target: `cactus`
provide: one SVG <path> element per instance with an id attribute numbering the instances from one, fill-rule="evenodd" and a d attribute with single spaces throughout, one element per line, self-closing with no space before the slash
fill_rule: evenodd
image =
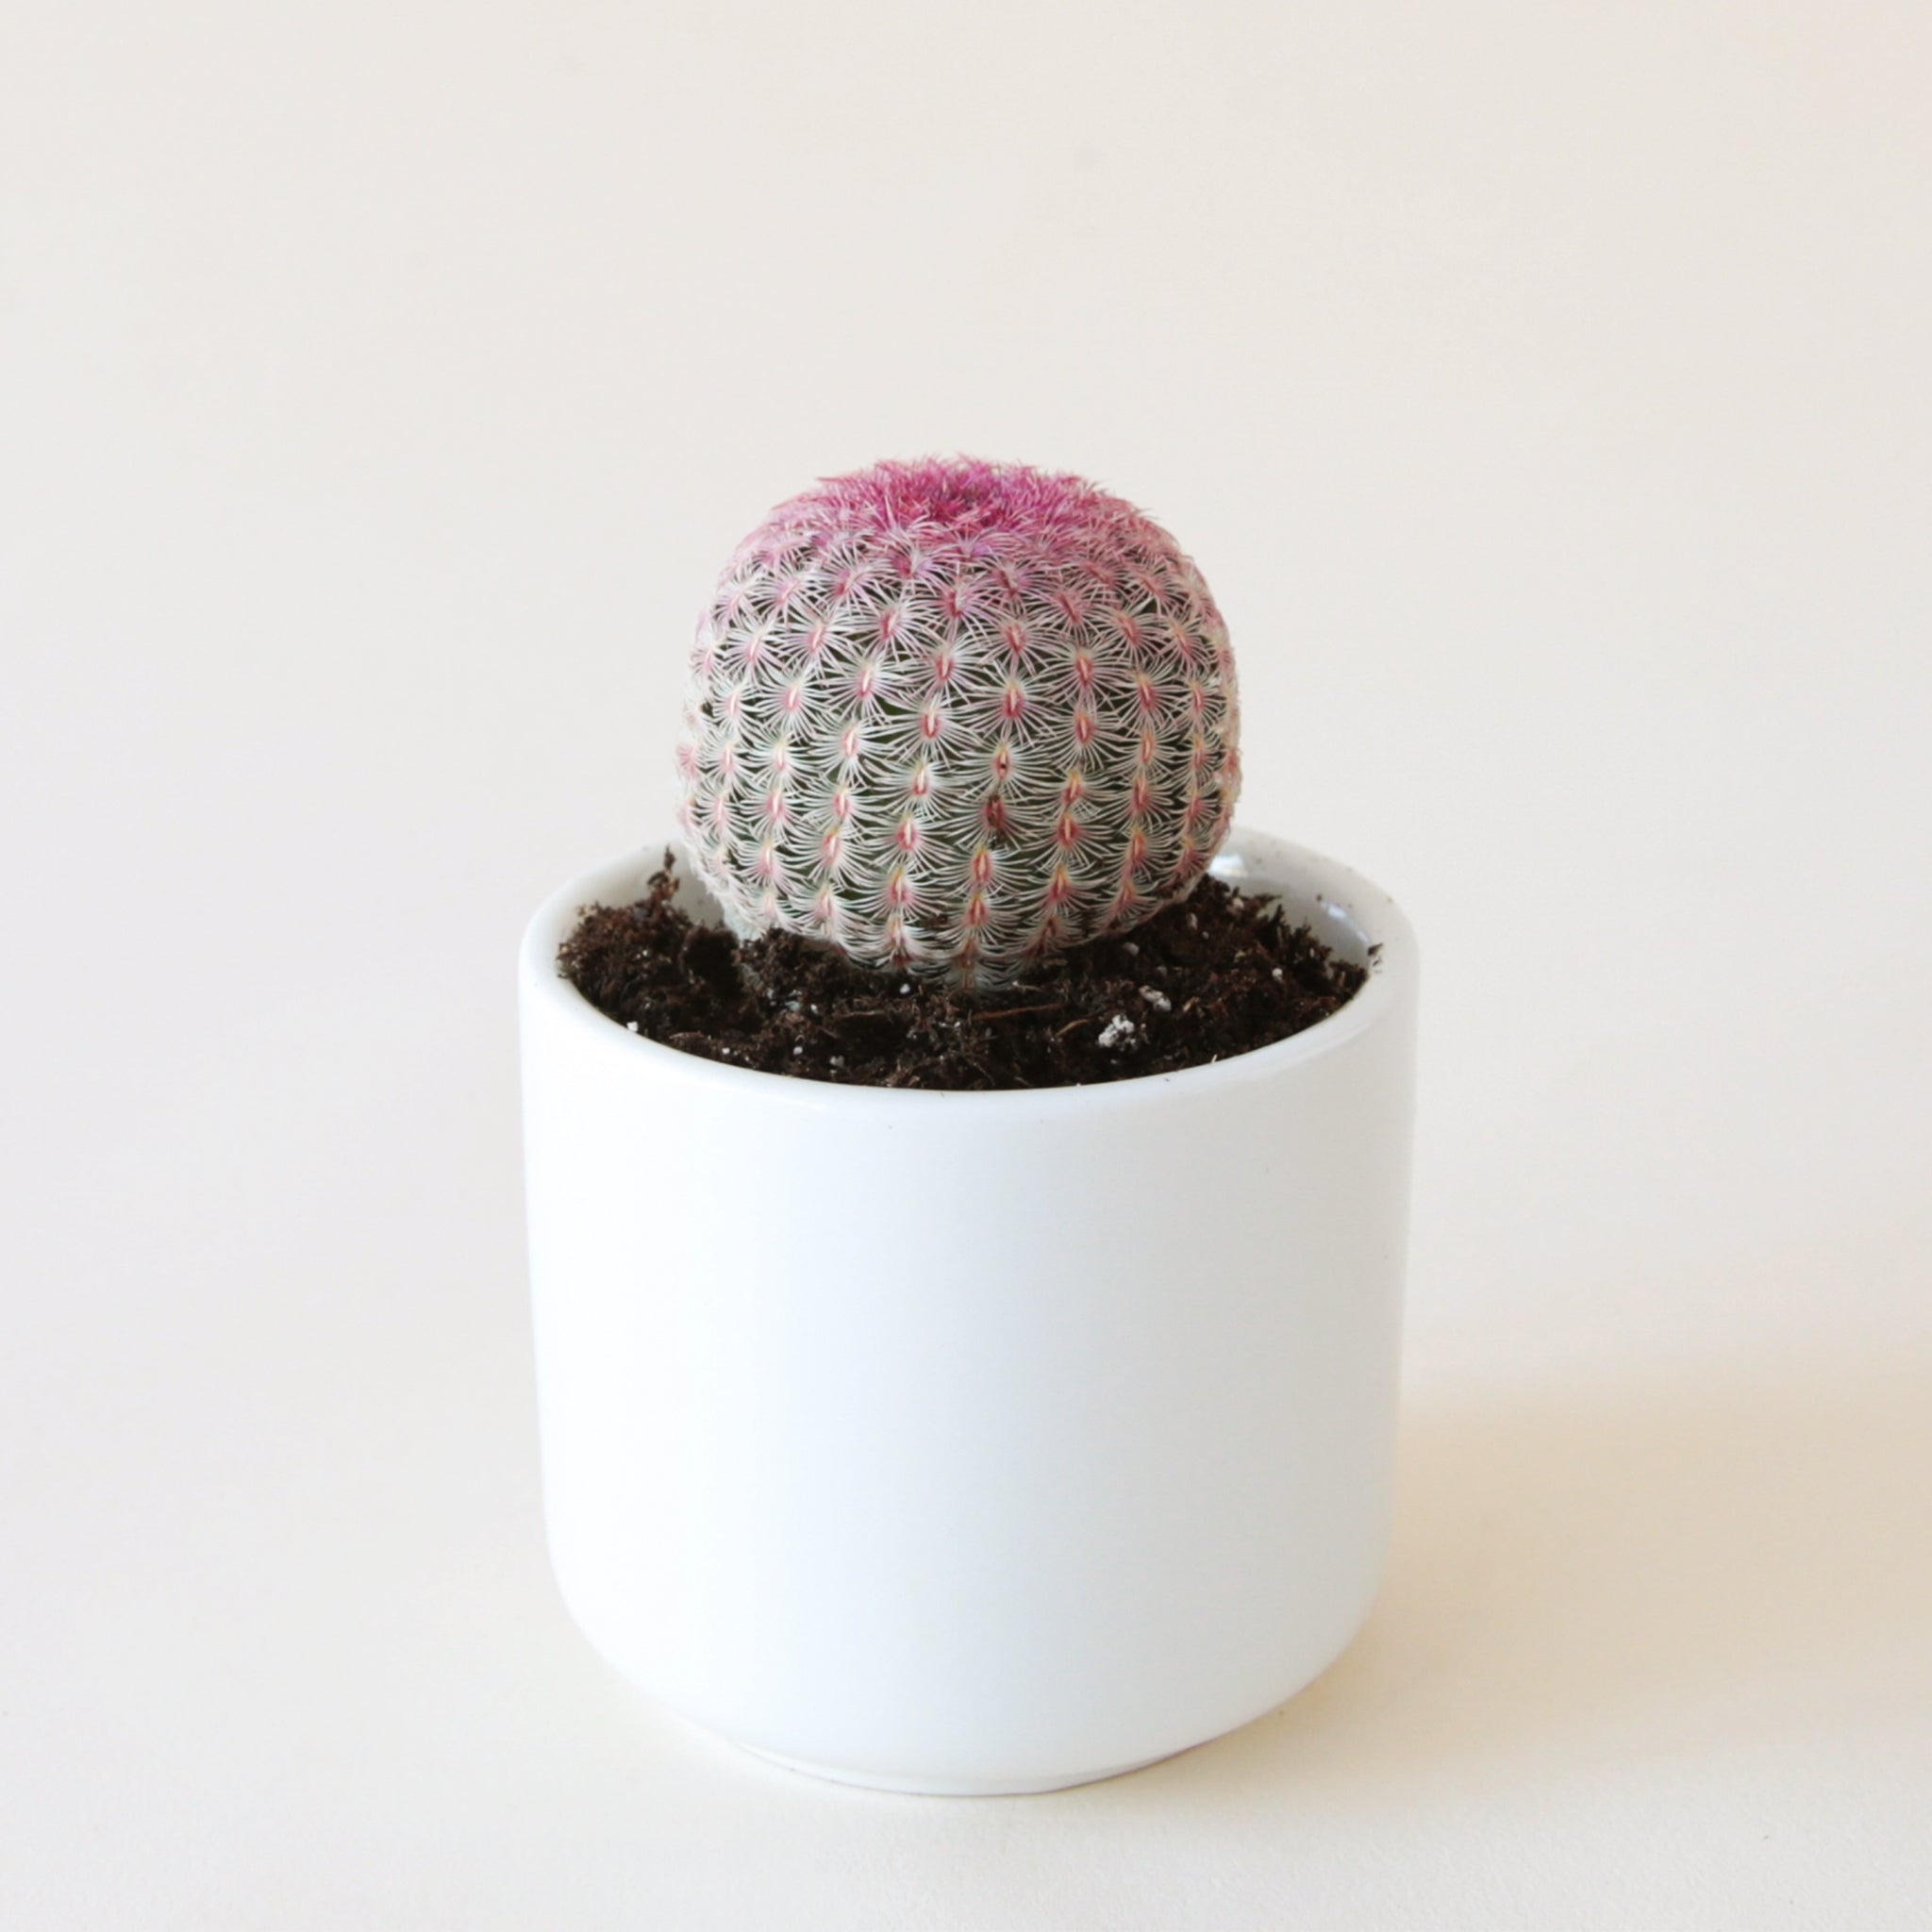
<path id="1" fill-rule="evenodd" d="M 823 482 L 774 509 L 731 557 L 698 629 L 678 757 L 681 826 L 698 870 L 741 937 L 777 927 L 832 944 L 865 964 L 993 989 L 1045 953 L 1131 926 L 1191 889 L 1225 836 L 1239 785 L 1237 691 L 1226 631 L 1205 582 L 1170 536 L 1130 505 L 1076 477 L 973 459 L 891 462 Z"/>

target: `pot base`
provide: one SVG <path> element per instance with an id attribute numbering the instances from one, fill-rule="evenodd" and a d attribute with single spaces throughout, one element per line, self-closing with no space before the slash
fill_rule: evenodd
<path id="1" fill-rule="evenodd" d="M 843 1785 L 904 1794 L 964 1797 L 1035 1794 L 1068 1789 L 1127 1774 L 1164 1760 L 1158 1757 L 1097 1770 L 1030 1779 L 954 1780 L 933 1782 L 918 1778 L 903 1778 L 800 1760 L 748 1745 L 739 1746 L 751 1755 L 787 1770 Z"/>

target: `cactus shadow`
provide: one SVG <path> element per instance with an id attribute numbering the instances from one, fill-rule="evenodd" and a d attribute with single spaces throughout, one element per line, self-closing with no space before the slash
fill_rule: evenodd
<path id="1" fill-rule="evenodd" d="M 1269 1717 L 1128 1781 L 1174 1799 L 1224 1802 L 1238 1789 L 1428 1785 L 1475 1771 L 1488 1782 L 1547 1777 L 1553 1760 L 1816 1730 L 1819 1711 L 1919 1679 L 1932 1602 L 1932 1358 L 1860 1375 L 1795 1372 L 1781 1381 L 1705 1388 L 1629 1388 L 1410 1407 L 1401 1445 L 1396 1529 L 1384 1588 L 1363 1633 L 1325 1676 Z"/>

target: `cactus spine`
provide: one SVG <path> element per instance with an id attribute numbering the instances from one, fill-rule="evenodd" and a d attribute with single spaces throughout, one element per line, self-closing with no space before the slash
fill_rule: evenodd
<path id="1" fill-rule="evenodd" d="M 1170 536 L 1133 507 L 1076 477 L 972 459 L 884 463 L 822 483 L 774 509 L 732 556 L 698 628 L 679 749 L 680 824 L 699 871 L 741 935 L 780 928 L 832 943 L 861 963 L 992 988 L 1044 953 L 1134 924 L 1192 886 L 1225 836 L 1239 785 L 1237 688 L 1226 632 L 1205 582 Z"/>

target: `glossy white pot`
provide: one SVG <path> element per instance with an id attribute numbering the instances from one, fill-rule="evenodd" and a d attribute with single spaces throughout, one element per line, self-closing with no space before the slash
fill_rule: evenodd
<path id="1" fill-rule="evenodd" d="M 650 1696 L 743 1746 L 841 1780 L 916 1791 L 1004 1792 L 1054 1789 L 1134 1768 L 1244 1724 L 1297 1691 L 1347 1644 L 1373 1599 L 1389 1525 L 1410 1137 L 1416 956 L 1408 925 L 1386 895 L 1344 868 L 1272 839 L 1237 832 L 1216 869 L 1240 886 L 1274 892 L 1371 976 L 1346 1008 L 1299 1036 L 1219 1064 L 1106 1086 L 985 1094 L 850 1089 L 729 1068 L 640 1039 L 595 1012 L 555 970 L 556 950 L 581 906 L 640 897 L 658 849 L 602 867 L 559 891 L 529 924 L 521 959 L 528 1208 L 545 1504 L 552 1557 L 566 1603 L 597 1650 Z"/>

